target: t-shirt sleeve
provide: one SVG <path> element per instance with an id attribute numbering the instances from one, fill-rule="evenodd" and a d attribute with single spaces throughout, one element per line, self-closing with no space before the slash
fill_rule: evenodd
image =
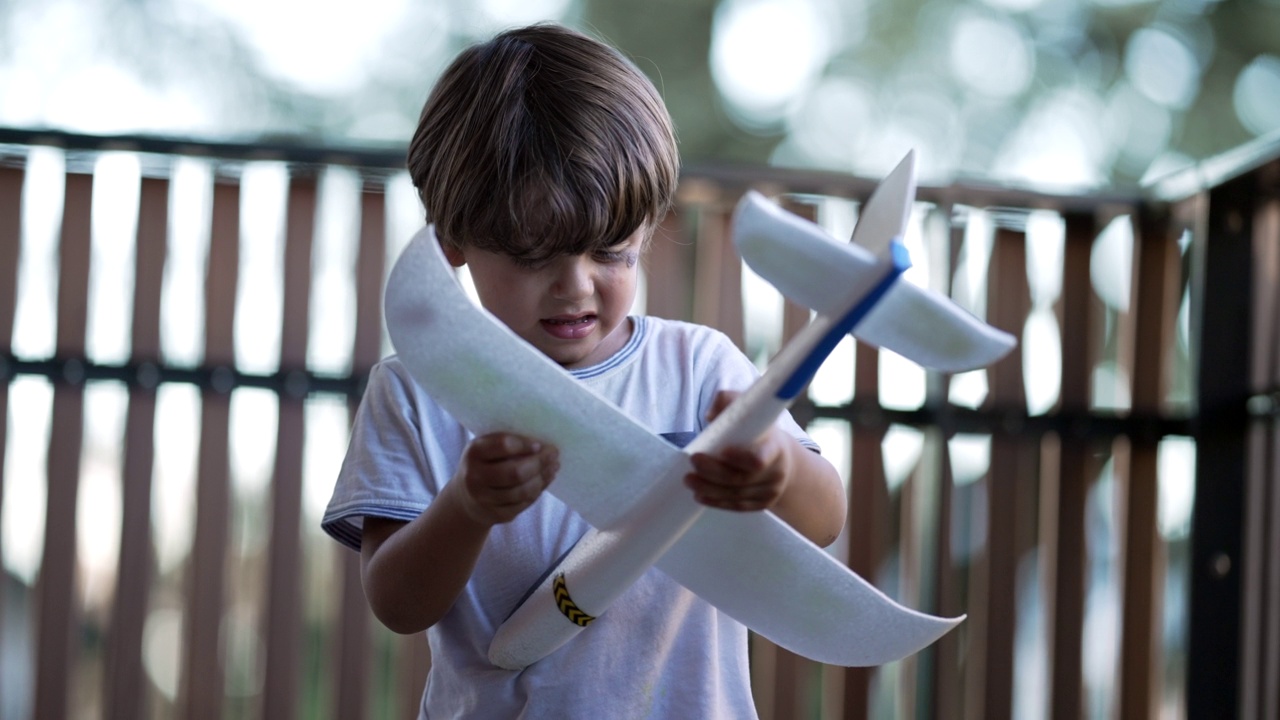
<path id="1" fill-rule="evenodd" d="M 322 528 L 339 542 L 355 550 L 360 549 L 363 517 L 370 516 L 406 521 L 414 520 L 434 499 L 443 483 L 451 476 L 467 440 L 467 433 L 423 394 L 400 364 L 393 359 L 374 365 L 354 420 L 344 460 L 340 467 L 332 496 L 321 521 Z"/>

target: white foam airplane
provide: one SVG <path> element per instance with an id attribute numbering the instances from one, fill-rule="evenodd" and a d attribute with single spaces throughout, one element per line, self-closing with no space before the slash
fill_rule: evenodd
<path id="1" fill-rule="evenodd" d="M 535 586 L 496 633 L 488 657 L 498 667 L 520 669 L 548 655 L 582 631 L 651 567 L 656 567 L 722 611 L 782 647 L 822 663 L 850 666 L 880 665 L 919 652 L 964 619 L 934 617 L 900 605 L 772 514 L 726 512 L 697 504 L 681 479 L 691 470 L 690 454 L 750 443 L 786 409 L 846 333 L 937 370 L 955 372 L 989 365 L 1014 347 L 1013 337 L 986 325 L 938 293 L 897 280 L 910 263 L 901 241 L 915 195 L 914 153 L 909 153 L 864 205 L 850 243 L 838 243 L 816 225 L 784 211 L 755 192 L 747 193 L 734 213 L 734 240 L 747 265 L 790 298 L 815 310 L 817 315 L 772 361 L 763 376 L 683 449 L 676 448 L 589 390 L 465 296 L 429 225 L 402 252 L 389 278 L 384 305 L 391 339 L 409 373 L 443 408 L 476 435 L 505 430 L 558 445 L 562 469 L 548 490 L 594 527 Z"/>

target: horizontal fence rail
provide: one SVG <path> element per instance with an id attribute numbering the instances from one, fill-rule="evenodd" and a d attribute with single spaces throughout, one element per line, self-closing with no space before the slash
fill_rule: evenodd
<path id="1" fill-rule="evenodd" d="M 430 661 L 423 638 L 394 636 L 372 619 L 360 590 L 358 560 L 317 528 L 370 367 L 389 351 L 380 299 L 389 264 L 422 219 L 398 148 L 378 150 L 0 130 L 0 419 L 0 717 L 414 718 Z M 762 718 L 1280 717 L 1280 491 L 1280 143 L 1268 139 L 1226 165 L 1217 160 L 1135 194 L 1051 194 L 977 184 L 920 187 L 907 241 L 916 265 L 908 279 L 943 293 L 1020 339 L 1018 351 L 987 369 L 953 376 L 929 373 L 863 343 L 843 342 L 792 411 L 847 478 L 850 521 L 832 552 L 891 596 L 924 612 L 969 616 L 961 627 L 913 658 L 878 668 L 827 668 L 752 637 L 752 684 Z M 810 317 L 743 268 L 730 243 L 732 207 L 753 188 L 845 238 L 875 181 L 833 173 L 690 164 L 644 264 L 644 311 L 717 326 L 762 366 Z"/>

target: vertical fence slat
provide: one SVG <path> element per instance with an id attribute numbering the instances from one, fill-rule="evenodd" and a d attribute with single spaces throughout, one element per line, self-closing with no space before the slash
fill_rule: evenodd
<path id="1" fill-rule="evenodd" d="M 146 376 L 130 389 L 126 421 L 122 501 L 122 520 L 116 588 L 107 640 L 104 696 L 106 716 L 109 720 L 127 720 L 146 716 L 142 645 L 154 569 L 151 535 L 151 500 L 154 448 L 155 386 Z M 135 260 L 135 292 L 132 323 L 132 359 L 142 369 L 160 364 L 159 313 L 167 241 L 169 180 L 144 177 L 141 185 Z"/>
<path id="2" fill-rule="evenodd" d="M 408 636 L 398 636 L 398 652 L 395 664 L 398 676 L 397 707 L 395 717 L 405 720 L 416 720 L 419 716 L 425 680 L 430 669 L 431 661 L 429 646 L 423 634 Z"/>
<path id="3" fill-rule="evenodd" d="M 938 432 L 938 496 L 935 560 L 937 613 L 945 617 L 956 617 L 965 613 L 961 573 L 953 555 L 952 540 L 954 514 L 957 503 L 949 445 L 950 433 Z M 927 717 L 943 720 L 956 717 L 963 707 L 963 689 L 964 653 L 962 639 L 968 634 L 971 624 L 967 623 L 955 631 L 945 634 L 933 648 L 932 697 L 933 713 Z M 957 220 L 956 209 L 948 203 L 939 207 L 937 214 L 946 225 L 946 239 L 940 243 L 945 254 L 946 282 L 949 296 L 954 269 L 958 264 L 958 255 L 963 245 L 966 229 L 965 223 Z M 949 377 L 939 375 L 934 392 L 940 406 L 948 402 Z"/>
<path id="4" fill-rule="evenodd" d="M 1271 610 L 1280 599 L 1268 578 L 1268 569 L 1277 550 L 1274 533 L 1268 530 L 1279 518 L 1269 517 L 1280 480 L 1280 468 L 1275 465 L 1274 431 L 1271 426 L 1275 420 L 1261 416 L 1250 420 L 1246 447 L 1248 451 L 1243 585 L 1241 717 L 1269 717 L 1263 714 L 1268 705 L 1275 716 L 1277 690 L 1267 688 L 1276 685 L 1276 658 L 1268 647 L 1268 637 L 1280 637 L 1274 625 L 1280 621 L 1280 611 Z M 1251 394 L 1277 392 L 1280 387 L 1276 380 L 1280 363 L 1280 262 L 1280 176 L 1280 162 L 1261 171 L 1258 180 L 1259 199 L 1253 220 L 1252 265 L 1253 278 L 1249 390 Z"/>
<path id="5" fill-rule="evenodd" d="M 755 637 L 753 646 L 762 666 L 761 672 L 756 673 L 757 682 L 766 684 L 769 688 L 764 701 L 770 717 L 779 720 L 813 715 L 809 704 L 818 697 L 812 690 L 810 681 L 818 671 L 812 662 L 763 638 Z M 810 322 L 810 309 L 784 297 L 781 348 L 785 345 Z M 730 243 L 726 263 L 735 263 L 729 281 L 737 295 L 736 303 L 737 313 L 725 321 L 737 328 L 745 328 L 741 284 L 741 264 Z M 780 203 L 784 209 L 812 222 L 817 221 L 817 205 L 800 202 L 785 196 Z M 807 387 L 801 391 L 799 405 L 807 402 Z M 722 302 L 733 303 L 733 297 L 722 293 Z M 742 347 L 740 338 L 734 340 Z"/>
<path id="6" fill-rule="evenodd" d="M 23 168 L 0 167 L 0 342 L 6 353 L 10 352 L 16 307 L 17 272 L 20 255 L 22 218 L 22 194 L 26 174 Z"/>
<path id="7" fill-rule="evenodd" d="M 301 569 L 302 559 L 301 536 L 302 464 L 305 424 L 304 414 L 305 386 L 298 385 L 295 379 L 305 381 L 308 335 L 310 280 L 318 179 L 311 173 L 291 177 L 288 193 L 284 269 L 280 368 L 285 377 L 285 390 L 280 394 L 275 469 L 271 490 L 271 523 L 264 620 L 263 635 L 267 642 L 263 718 L 289 720 L 297 716 L 301 666 L 300 644 L 302 636 Z"/>
<path id="8" fill-rule="evenodd" d="M 76 665 L 76 630 L 79 624 L 75 575 L 77 498 L 83 429 L 83 384 L 74 375 L 55 384 L 52 421 L 47 462 L 48 486 L 43 560 L 38 583 L 38 614 L 35 717 L 67 718 L 72 707 L 72 679 Z M 84 358 L 90 249 L 90 211 L 93 187 L 93 174 L 69 171 L 66 176 L 66 189 L 59 257 L 59 274 L 56 355 L 75 363 Z"/>
<path id="9" fill-rule="evenodd" d="M 908 604 L 923 612 L 939 615 L 941 602 L 941 578 L 949 572 L 949 565 L 944 558 L 949 554 L 950 544 L 948 540 L 951 493 L 946 434 L 935 428 L 920 428 L 922 439 L 922 453 L 917 469 L 907 480 L 911 502 L 903 495 L 902 533 L 911 543 L 911 570 L 906 572 L 908 563 L 903 563 L 903 577 L 910 580 L 911 594 L 903 592 Z M 900 686 L 904 716 L 924 719 L 937 717 L 939 709 L 937 692 L 943 645 L 937 643 L 923 649 L 903 667 L 910 672 Z M 951 273 L 952 205 L 944 203 L 925 211 L 922 224 L 926 256 L 929 262 L 928 286 L 946 296 L 951 294 Z M 947 403 L 949 375 L 931 371 L 926 377 L 926 407 L 941 407 Z"/>
<path id="10" fill-rule="evenodd" d="M 1054 720 L 1077 720 L 1081 717 L 1083 684 L 1082 663 L 1086 556 L 1085 523 L 1086 501 L 1093 474 L 1091 442 L 1077 433 L 1069 432 L 1060 436 L 1055 491 L 1046 494 L 1053 533 L 1047 538 L 1052 559 L 1046 596 L 1052 604 L 1049 616 L 1050 712 Z M 1064 215 L 1065 230 L 1061 314 L 1062 375 L 1059 408 L 1064 412 L 1085 414 L 1089 409 L 1091 369 L 1096 348 L 1090 328 L 1094 325 L 1090 259 L 1097 228 L 1093 214 L 1075 212 Z"/>
<path id="11" fill-rule="evenodd" d="M 1246 496 L 1248 500 L 1245 508 L 1242 580 L 1244 604 L 1241 610 L 1241 643 L 1240 718 L 1266 717 L 1261 712 L 1264 685 L 1274 685 L 1274 676 L 1263 675 L 1266 624 L 1264 606 L 1266 591 L 1263 575 L 1267 550 L 1263 543 L 1267 533 L 1265 525 L 1271 481 L 1267 482 L 1270 457 L 1269 439 L 1271 434 L 1268 427 L 1261 422 L 1251 422 L 1246 429 Z"/>
<path id="12" fill-rule="evenodd" d="M 1163 578 L 1163 554 L 1157 519 L 1159 477 L 1157 471 L 1158 437 L 1140 434 L 1130 439 L 1130 465 L 1124 505 L 1124 550 L 1119 702 L 1121 717 L 1150 718 L 1158 703 L 1158 668 L 1161 609 L 1158 600 Z M 1180 282 L 1180 257 L 1167 212 L 1140 211 L 1135 236 L 1135 323 L 1133 349 L 1133 410 L 1142 415 L 1154 415 L 1160 411 L 1167 378 Z"/>
<path id="13" fill-rule="evenodd" d="M 360 206 L 361 218 L 356 270 L 356 321 L 351 368 L 356 375 L 365 376 L 377 361 L 381 351 L 381 301 L 383 272 L 385 268 L 386 228 L 385 196 L 381 183 L 366 176 L 361 194 Z M 332 664 L 338 674 L 333 679 L 336 718 L 363 720 L 367 715 L 367 695 L 370 689 L 371 641 L 371 619 L 361 582 L 359 554 L 350 552 L 338 553 L 341 600 L 339 638 L 336 648 L 337 656 Z M 358 398 L 352 398 L 348 412 L 353 419 L 358 405 Z"/>
<path id="14" fill-rule="evenodd" d="M 20 254 L 22 217 L 21 213 L 22 195 L 25 173 L 23 168 L 0 167 L 0 349 L 0 365 L 7 363 L 4 357 L 12 353 L 12 334 L 16 309 L 17 271 Z M 7 428 L 9 384 L 8 369 L 0 370 L 0 517 L 2 519 L 5 493 L 5 457 L 7 450 Z M 5 582 L 0 582 L 0 608 L 5 607 Z M 5 646 L 5 624 L 0 621 L 0 648 Z M 3 522 L 0 522 L 0 557 L 3 557 Z M 0 658 L 0 674 L 5 672 L 5 658 Z"/>
<path id="15" fill-rule="evenodd" d="M 1262 637 L 1262 661 L 1259 665 L 1258 687 L 1260 708 L 1258 717 L 1280 718 L 1280 684 L 1273 680 L 1280 675 L 1280 419 L 1273 415 L 1270 422 L 1269 438 L 1270 454 L 1269 480 L 1268 485 L 1270 498 L 1266 506 L 1267 517 L 1264 522 L 1266 555 L 1265 583 L 1262 594 L 1261 608 L 1264 615 L 1265 633 Z M 1273 368 L 1272 382 L 1280 388 L 1280 347 L 1277 347 Z M 1280 314 L 1280 306 L 1275 311 Z"/>
<path id="16" fill-rule="evenodd" d="M 694 244 L 685 229 L 685 216 L 692 208 L 683 202 L 664 217 L 655 233 L 650 247 L 643 260 L 646 272 L 646 314 L 670 319 L 687 320 L 692 317 L 693 299 L 691 293 Z"/>
<path id="17" fill-rule="evenodd" d="M 719 213 L 716 205 L 709 204 L 701 206 L 697 216 L 696 237 L 694 247 L 693 322 L 714 327 L 720 315 L 722 272 L 722 247 L 726 238 L 723 225 L 719 221 Z"/>
<path id="18" fill-rule="evenodd" d="M 784 296 L 783 317 L 783 339 L 781 347 L 785 345 L 794 335 L 807 326 L 811 319 L 810 309 Z M 783 208 L 807 220 L 817 221 L 817 207 L 811 203 L 801 203 L 792 198 L 785 198 L 782 203 Z M 802 392 L 801 397 L 807 397 L 807 392 Z"/>
<path id="19" fill-rule="evenodd" d="M 1198 412 L 1194 512 L 1192 516 L 1187 691 L 1187 718 L 1194 719 L 1239 716 L 1242 585 L 1241 581 L 1245 495 L 1246 453 L 1244 412 L 1249 380 L 1249 330 L 1251 323 L 1251 217 L 1255 189 L 1251 177 L 1230 181 L 1210 191 L 1205 232 L 1194 239 L 1193 312 L 1193 347 L 1198 349 L 1194 382 Z"/>
<path id="20" fill-rule="evenodd" d="M 944 617 L 957 617 L 964 613 L 963 598 L 952 547 L 953 515 L 955 506 L 954 479 L 946 434 L 939 432 L 938 439 L 937 475 L 940 490 L 936 518 L 935 578 L 936 608 L 937 614 Z M 962 686 L 963 655 L 962 640 L 969 628 L 963 627 L 943 635 L 932 650 L 931 692 L 927 702 L 932 709 L 925 717 L 937 720 L 956 717 L 963 705 Z"/>
<path id="21" fill-rule="evenodd" d="M 731 208 L 720 203 L 703 205 L 698 214 L 697 239 L 695 245 L 695 257 L 693 296 L 693 322 L 717 328 L 726 334 L 739 348 L 743 348 L 744 338 L 741 286 L 741 263 L 731 241 Z"/>
<path id="22" fill-rule="evenodd" d="M 852 428 L 852 446 L 848 518 L 847 522 L 852 531 L 848 534 L 848 562 L 851 569 L 874 584 L 887 542 L 888 530 L 885 520 L 890 514 L 890 506 L 882 452 L 885 430 L 882 426 L 861 426 Z M 871 681 L 875 673 L 875 668 L 849 668 L 845 671 L 844 715 L 847 720 L 864 720 L 869 717 Z M 859 341 L 855 348 L 854 389 L 856 399 L 878 400 L 879 372 L 879 350 Z"/>
<path id="23" fill-rule="evenodd" d="M 732 241 L 732 206 L 720 207 L 714 220 L 719 224 L 722 239 L 719 261 L 722 265 L 719 303 L 720 309 L 716 321 L 716 327 L 726 333 L 738 348 L 745 349 L 745 315 L 742 282 L 742 262 Z"/>
<path id="24" fill-rule="evenodd" d="M 1263 526 L 1266 533 L 1261 607 L 1265 629 L 1262 641 L 1259 681 L 1261 717 L 1280 717 L 1280 683 L 1265 681 L 1280 676 L 1280 418 L 1273 404 L 1268 441 L 1270 452 L 1269 481 L 1263 481 L 1270 494 Z M 1269 169 L 1271 186 L 1265 212 L 1265 228 L 1262 243 L 1271 249 L 1267 279 L 1272 289 L 1269 308 L 1260 308 L 1263 316 L 1280 317 L 1280 162 L 1272 163 Z M 1264 339 L 1269 352 L 1266 362 L 1268 383 L 1273 391 L 1273 402 L 1280 400 L 1274 393 L 1280 393 L 1280 328 L 1272 323 L 1269 338 Z"/>
<path id="25" fill-rule="evenodd" d="M 1014 632 L 1017 614 L 1016 578 L 1020 546 L 1019 520 L 1026 520 L 1027 513 L 1022 512 L 1028 487 L 1027 478 L 1036 476 L 1034 472 L 1028 472 L 1026 440 L 1018 436 L 1015 428 L 1008 428 L 1009 432 L 997 432 L 992 435 L 990 468 L 988 473 L 985 595 L 986 601 L 984 628 L 985 665 L 982 675 L 982 717 L 995 720 L 1012 717 L 1014 653 Z M 1020 338 L 1030 307 L 1030 298 L 1026 272 L 1025 232 L 999 226 L 995 232 L 988 288 L 988 322 Z M 991 366 L 989 402 L 996 409 L 1020 415 L 1025 407 L 1021 352 L 1015 352 Z"/>
<path id="26" fill-rule="evenodd" d="M 229 445 L 230 381 L 229 374 L 234 364 L 234 325 L 240 237 L 240 178 L 219 175 L 215 178 L 205 293 L 205 363 L 213 372 L 212 385 L 203 389 L 196 494 L 196 526 L 191 556 L 185 618 L 186 646 L 182 678 L 184 717 L 194 720 L 222 720 L 225 671 L 220 650 L 220 637 L 225 605 L 227 548 L 230 504 Z"/>

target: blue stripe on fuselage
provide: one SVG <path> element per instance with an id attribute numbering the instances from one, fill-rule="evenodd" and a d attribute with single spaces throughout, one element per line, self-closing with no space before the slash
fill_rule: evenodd
<path id="1" fill-rule="evenodd" d="M 811 379 L 826 358 L 844 336 L 850 332 L 875 306 L 887 293 L 892 286 L 911 265 L 909 254 L 898 238 L 890 242 L 892 265 L 884 278 L 821 338 L 792 374 L 784 381 L 776 394 L 777 399 L 789 401 L 795 397 Z"/>

